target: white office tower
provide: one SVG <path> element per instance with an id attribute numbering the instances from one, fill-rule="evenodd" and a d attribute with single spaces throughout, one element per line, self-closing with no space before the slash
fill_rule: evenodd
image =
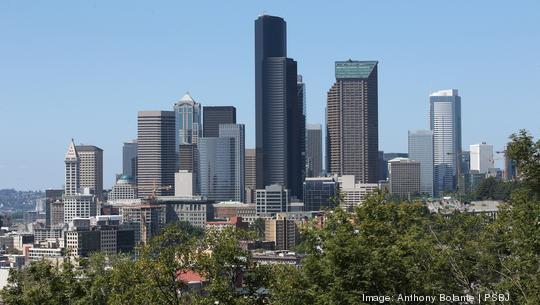
<path id="1" fill-rule="evenodd" d="M 80 160 L 73 139 L 72 139 L 68 147 L 68 150 L 65 156 L 65 176 L 64 195 L 68 196 L 77 194 L 79 190 L 80 182 L 79 172 Z"/>
<path id="2" fill-rule="evenodd" d="M 470 145 L 470 171 L 475 170 L 483 174 L 488 172 L 490 168 L 494 168 L 493 149 L 493 145 L 484 143 Z"/>
<path id="3" fill-rule="evenodd" d="M 408 132 L 408 153 L 409 159 L 417 161 L 420 163 L 420 193 L 425 194 L 434 195 L 433 184 L 433 169 L 434 171 L 433 162 L 433 132 L 429 130 L 417 130 Z"/>
<path id="4" fill-rule="evenodd" d="M 456 190 L 461 156 L 461 98 L 458 94 L 458 90 L 454 89 L 436 91 L 430 95 L 430 128 L 433 132 L 434 164 L 434 192 L 436 196 L 446 192 L 452 192 Z"/>
<path id="5" fill-rule="evenodd" d="M 62 197 L 64 208 L 64 222 L 67 223 L 76 218 L 86 218 L 97 215 L 96 197 L 90 193 L 90 188 L 84 188 L 81 194 L 80 183 L 80 158 L 73 140 L 73 138 L 68 147 L 68 150 L 65 156 L 65 187 L 64 194 Z"/>

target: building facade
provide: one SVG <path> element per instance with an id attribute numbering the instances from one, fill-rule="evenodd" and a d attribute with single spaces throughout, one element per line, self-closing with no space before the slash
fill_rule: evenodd
<path id="1" fill-rule="evenodd" d="M 408 155 L 411 160 L 419 161 L 420 165 L 420 193 L 427 194 L 431 196 L 434 196 L 433 183 L 433 132 L 429 130 L 408 131 Z"/>
<path id="2" fill-rule="evenodd" d="M 114 186 L 112 187 L 111 191 L 108 195 L 108 200 L 111 201 L 121 200 L 136 199 L 137 197 L 137 193 L 136 184 L 134 180 L 131 176 L 123 175 L 116 181 Z"/>
<path id="3" fill-rule="evenodd" d="M 337 176 L 337 182 L 338 180 L 342 207 L 348 210 L 351 210 L 362 203 L 367 195 L 379 189 L 379 185 L 375 183 L 356 183 L 354 175 L 346 175 L 342 176 Z"/>
<path id="4" fill-rule="evenodd" d="M 203 137 L 219 137 L 219 124 L 236 124 L 236 108 L 232 106 L 203 106 Z"/>
<path id="5" fill-rule="evenodd" d="M 487 173 L 490 168 L 494 168 L 493 145 L 484 143 L 470 145 L 470 170 L 474 170 L 480 173 Z"/>
<path id="6" fill-rule="evenodd" d="M 327 94 L 327 164 L 326 168 L 328 172 L 338 175 L 354 175 L 357 183 L 376 183 L 378 176 L 377 168 L 378 160 L 378 96 L 377 61 L 336 61 L 335 66 L 336 81 Z"/>
<path id="7" fill-rule="evenodd" d="M 256 149 L 246 149 L 245 152 L 245 197 L 246 203 L 255 203 L 256 178 Z"/>
<path id="8" fill-rule="evenodd" d="M 166 205 L 126 204 L 118 207 L 119 213 L 122 217 L 123 224 L 128 228 L 134 230 L 134 244 L 145 243 L 152 237 L 160 234 L 166 223 Z"/>
<path id="9" fill-rule="evenodd" d="M 91 193 L 95 194 L 97 198 L 101 200 L 103 197 L 103 151 L 101 148 L 91 145 L 77 145 L 76 149 L 79 156 L 79 181 L 81 189 L 86 188 L 90 189 Z"/>
<path id="10" fill-rule="evenodd" d="M 219 132 L 220 137 L 216 138 L 201 138 L 199 142 L 199 163 L 200 187 L 201 195 L 206 197 L 210 200 L 221 201 L 225 201 L 230 200 L 243 202 L 245 194 L 244 174 L 245 158 L 245 132 L 243 124 L 221 124 Z"/>
<path id="11" fill-rule="evenodd" d="M 194 195 L 193 174 L 193 173 L 186 170 L 179 170 L 179 171 L 175 173 L 175 196 L 179 197 L 186 196 L 190 197 Z"/>
<path id="12" fill-rule="evenodd" d="M 64 195 L 68 196 L 75 195 L 79 193 L 80 185 L 80 173 L 79 169 L 80 165 L 80 159 L 75 146 L 73 138 L 68 147 L 65 157 L 65 174 Z"/>
<path id="13" fill-rule="evenodd" d="M 265 240 L 275 242 L 275 250 L 293 250 L 299 240 L 299 236 L 298 229 L 294 220 L 292 220 L 285 218 L 279 218 L 275 219 L 265 219 Z"/>
<path id="14" fill-rule="evenodd" d="M 291 189 L 294 196 L 301 196 L 302 173 L 305 166 L 302 162 L 302 152 L 305 148 L 299 145 L 304 140 L 301 139 L 303 116 L 303 105 L 298 104 L 297 77 L 297 65 L 295 61 L 287 57 L 286 34 L 286 23 L 282 18 L 268 15 L 261 15 L 255 22 L 255 57 L 256 143 L 256 160 L 257 178 L 256 187 L 260 189 L 273 184 L 278 184 Z"/>
<path id="15" fill-rule="evenodd" d="M 142 198 L 155 195 L 174 195 L 174 176 L 176 165 L 175 136 L 175 113 L 171 111 L 140 111 L 138 114 L 138 123 L 137 178 L 138 196 Z"/>
<path id="16" fill-rule="evenodd" d="M 279 212 L 290 212 L 289 191 L 278 184 L 268 186 L 264 189 L 256 189 L 256 207 L 257 215 L 264 216 L 273 216 Z"/>
<path id="17" fill-rule="evenodd" d="M 232 185 L 232 190 L 234 193 L 232 201 L 245 202 L 245 130 L 245 126 L 242 124 L 219 124 L 219 138 L 228 138 L 232 139 L 232 154 L 230 168 L 231 176 L 233 182 Z"/>
<path id="18" fill-rule="evenodd" d="M 304 211 L 319 211 L 335 207 L 338 202 L 338 183 L 334 177 L 309 177 L 311 178 L 306 178 L 303 186 L 304 188 Z"/>
<path id="19" fill-rule="evenodd" d="M 420 193 L 420 162 L 405 158 L 396 158 L 388 161 L 389 186 L 391 194 L 404 198 L 409 198 Z"/>
<path id="20" fill-rule="evenodd" d="M 194 100 L 188 92 L 174 105 L 175 120 L 176 124 L 175 136 L 177 149 L 182 144 L 197 144 L 200 137 L 202 137 L 201 114 L 201 105 Z"/>
<path id="21" fill-rule="evenodd" d="M 128 176 L 132 177 L 136 180 L 137 168 L 137 140 L 133 140 L 132 142 L 124 142 L 122 151 L 123 161 L 123 169 L 122 174 Z"/>
<path id="22" fill-rule="evenodd" d="M 462 148 L 461 141 L 461 98 L 458 94 L 458 90 L 454 89 L 436 91 L 430 95 L 430 128 L 433 133 L 434 161 L 434 194 L 439 195 L 442 193 L 455 191 L 457 186 L 457 178 L 460 174 L 460 164 Z"/>
<path id="23" fill-rule="evenodd" d="M 97 208 L 96 197 L 91 194 L 76 194 L 78 195 L 63 196 L 64 210 L 64 223 L 68 223 L 75 218 L 88 218 L 97 215 Z"/>
<path id="24" fill-rule="evenodd" d="M 322 148 L 322 128 L 321 124 L 307 124 L 306 127 L 306 177 L 317 177 L 322 175 L 323 173 L 322 165 L 323 161 Z"/>

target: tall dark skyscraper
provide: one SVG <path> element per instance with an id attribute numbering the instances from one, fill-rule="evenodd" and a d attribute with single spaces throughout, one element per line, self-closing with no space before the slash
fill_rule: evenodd
<path id="1" fill-rule="evenodd" d="M 304 166 L 302 154 L 306 148 L 298 144 L 303 143 L 301 128 L 304 121 L 303 116 L 303 105 L 298 104 L 297 79 L 297 63 L 286 55 L 286 22 L 280 17 L 262 15 L 255 22 L 255 76 L 256 108 L 256 148 L 257 188 L 262 189 L 269 185 L 279 184 L 291 190 L 293 196 L 302 197 L 302 185 Z"/>
<path id="2" fill-rule="evenodd" d="M 175 113 L 172 111 L 140 111 L 138 114 L 138 128 L 137 175 L 138 193 L 139 197 L 145 197 L 151 195 L 155 184 L 157 188 L 156 195 L 174 195 L 174 175 L 176 167 L 175 130 Z"/>
<path id="3" fill-rule="evenodd" d="M 335 66 L 336 81 L 327 94 L 327 172 L 339 175 L 354 175 L 357 183 L 376 183 L 378 176 L 377 168 L 378 162 L 378 96 L 377 61 L 336 61 Z"/>
<path id="4" fill-rule="evenodd" d="M 203 106 L 203 137 L 219 137 L 219 124 L 236 124 L 236 108 L 232 106 Z"/>
<path id="5" fill-rule="evenodd" d="M 321 124 L 307 124 L 306 129 L 306 177 L 317 177 L 322 175 L 322 129 Z"/>

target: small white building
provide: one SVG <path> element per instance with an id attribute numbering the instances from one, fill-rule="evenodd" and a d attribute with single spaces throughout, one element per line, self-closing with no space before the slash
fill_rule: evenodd
<path id="1" fill-rule="evenodd" d="M 351 209 L 356 206 L 362 203 L 367 194 L 379 189 L 379 185 L 375 183 L 355 183 L 355 175 L 344 175 L 337 178 L 342 199 L 341 205 L 347 209 Z"/>

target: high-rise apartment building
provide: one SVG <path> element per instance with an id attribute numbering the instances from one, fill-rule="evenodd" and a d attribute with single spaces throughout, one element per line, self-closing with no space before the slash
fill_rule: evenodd
<path id="1" fill-rule="evenodd" d="M 416 130 L 408 132 L 408 155 L 411 160 L 418 161 L 420 164 L 420 193 L 427 194 L 434 196 L 433 185 L 433 132 L 429 130 Z"/>
<path id="2" fill-rule="evenodd" d="M 335 66 L 336 81 L 327 94 L 327 172 L 338 175 L 354 175 L 357 183 L 376 183 L 378 176 L 377 168 L 378 160 L 378 98 L 377 61 L 336 61 Z"/>
<path id="3" fill-rule="evenodd" d="M 490 168 L 494 168 L 493 145 L 484 143 L 470 145 L 470 170 L 475 170 L 483 174 L 487 173 Z"/>
<path id="4" fill-rule="evenodd" d="M 322 128 L 321 124 L 307 124 L 306 127 L 306 177 L 317 177 L 322 175 Z"/>
<path id="5" fill-rule="evenodd" d="M 458 94 L 458 90 L 454 89 L 436 91 L 430 95 L 430 128 L 433 132 L 434 162 L 434 192 L 437 196 L 445 192 L 451 192 L 457 189 L 457 178 L 460 174 L 460 165 L 462 149 L 461 138 L 461 98 Z"/>
<path id="6" fill-rule="evenodd" d="M 138 114 L 138 129 L 137 174 L 138 196 L 142 198 L 152 195 L 174 195 L 174 176 L 176 165 L 175 138 L 175 113 L 172 111 L 140 111 Z"/>
<path id="7" fill-rule="evenodd" d="M 302 130 L 305 120 L 303 113 L 303 106 L 299 102 L 297 86 L 297 65 L 295 61 L 287 57 L 286 48 L 286 23 L 282 18 L 268 15 L 262 15 L 255 22 L 255 68 L 256 132 L 257 188 L 261 189 L 268 185 L 279 184 L 290 189 L 293 195 L 301 197 L 304 166 L 302 154 L 305 148 L 298 143 L 302 143 Z"/>
<path id="8" fill-rule="evenodd" d="M 122 174 L 136 179 L 137 167 L 137 140 L 133 140 L 132 142 L 125 142 L 123 145 L 123 149 L 122 153 L 123 159 L 123 169 Z"/>
<path id="9" fill-rule="evenodd" d="M 420 193 L 420 162 L 405 158 L 396 158 L 388 161 L 388 169 L 390 192 L 392 194 L 401 197 L 406 198 Z"/>
<path id="10" fill-rule="evenodd" d="M 265 219 L 265 240 L 275 242 L 275 250 L 293 250 L 297 243 L 299 239 L 299 234 L 298 229 L 294 220 L 283 217 L 279 217 L 276 219 Z"/>
<path id="11" fill-rule="evenodd" d="M 236 108 L 232 106 L 203 106 L 203 137 L 219 137 L 219 124 L 236 124 Z"/>
<path id="12" fill-rule="evenodd" d="M 79 181 L 81 189 L 87 188 L 99 199 L 103 199 L 103 150 L 98 147 L 90 145 L 78 145 L 76 148 L 79 158 Z"/>

